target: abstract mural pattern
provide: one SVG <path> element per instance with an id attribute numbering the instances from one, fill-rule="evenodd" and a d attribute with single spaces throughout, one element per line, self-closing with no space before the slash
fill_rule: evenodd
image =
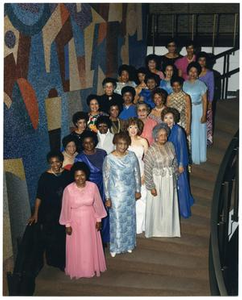
<path id="1" fill-rule="evenodd" d="M 86 98 L 90 93 L 102 94 L 102 80 L 107 76 L 117 77 L 118 66 L 123 63 L 127 63 L 137 67 L 142 66 L 146 52 L 146 5 L 135 3 L 103 3 L 59 3 L 11 3 L 6 3 L 5 7 L 4 26 L 4 157 L 6 163 L 13 160 L 21 160 L 24 174 L 21 185 L 27 187 L 27 193 L 23 193 L 23 188 L 14 192 L 14 201 L 20 201 L 34 205 L 37 181 L 41 173 L 47 168 L 46 157 L 47 152 L 51 149 L 60 147 L 61 138 L 69 133 L 72 115 L 76 110 L 87 109 Z M 14 177 L 17 171 L 13 170 L 8 171 L 6 178 L 8 188 L 12 186 L 10 182 Z M 27 198 L 27 202 L 22 200 L 23 195 Z M 8 193 L 8 197 L 13 197 L 12 193 Z"/>

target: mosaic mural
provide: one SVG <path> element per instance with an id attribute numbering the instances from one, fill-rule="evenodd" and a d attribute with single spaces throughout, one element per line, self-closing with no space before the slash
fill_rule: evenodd
<path id="1" fill-rule="evenodd" d="M 123 63 L 127 63 L 137 67 L 142 66 L 146 52 L 146 6 L 142 4 L 114 3 L 92 3 L 59 3 L 39 4 L 29 3 L 9 3 L 5 5 L 4 26 L 4 161 L 10 170 L 6 178 L 8 188 L 12 185 L 7 181 L 17 177 L 16 160 L 21 160 L 23 168 L 24 176 L 21 180 L 25 182 L 28 191 L 24 194 L 32 206 L 34 202 L 38 177 L 47 167 L 45 159 L 47 153 L 50 149 L 60 147 L 61 138 L 68 134 L 71 123 L 71 117 L 74 112 L 81 109 L 86 109 L 86 98 L 89 93 L 103 94 L 101 81 L 107 76 L 117 77 L 118 66 Z M 15 190 L 15 201 L 21 201 L 23 194 L 23 189 Z M 8 193 L 8 197 L 13 196 Z"/>

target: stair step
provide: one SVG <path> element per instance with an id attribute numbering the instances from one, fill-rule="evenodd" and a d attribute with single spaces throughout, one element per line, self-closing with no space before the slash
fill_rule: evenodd
<path id="1" fill-rule="evenodd" d="M 195 200 L 195 204 L 198 200 L 199 202 L 200 197 L 201 197 L 211 203 L 213 194 L 213 192 L 206 189 L 200 188 L 196 186 L 191 186 L 191 192 Z"/>
<path id="2" fill-rule="evenodd" d="M 181 219 L 181 234 L 185 233 L 184 232 L 192 234 L 196 234 L 198 236 L 202 236 L 206 238 L 207 237 L 208 238 L 210 234 L 210 219 L 195 215 L 193 215 L 188 219 Z"/>
<path id="3" fill-rule="evenodd" d="M 194 204 L 192 207 L 192 215 L 202 216 L 200 217 L 208 218 L 210 221 L 211 208 L 210 206 L 206 206 L 198 204 Z"/>
<path id="4" fill-rule="evenodd" d="M 212 182 L 208 179 L 201 180 L 200 178 L 194 176 L 193 178 L 193 175 L 190 179 L 190 184 L 192 187 L 197 186 L 195 187 L 200 187 L 204 189 L 206 189 L 210 191 L 213 191 L 214 189 L 214 182 Z"/>

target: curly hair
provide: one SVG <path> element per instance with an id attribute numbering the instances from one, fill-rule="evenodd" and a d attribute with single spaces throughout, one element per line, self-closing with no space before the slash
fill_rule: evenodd
<path id="1" fill-rule="evenodd" d="M 100 107 L 100 103 L 98 95 L 94 94 L 91 94 L 87 97 L 86 102 L 88 106 L 90 106 L 90 102 L 95 99 L 98 103 Z"/>
<path id="2" fill-rule="evenodd" d="M 144 102 L 140 102 L 138 101 L 136 105 L 136 114 L 138 112 L 138 108 L 141 106 L 145 106 L 147 110 L 148 114 L 149 114 L 151 110 L 150 106 L 146 103 Z"/>
<path id="3" fill-rule="evenodd" d="M 131 139 L 129 135 L 128 136 L 127 132 L 122 132 L 122 131 L 120 132 L 115 134 L 113 140 L 113 144 L 117 145 L 115 144 L 117 144 L 119 140 L 124 140 L 126 141 L 128 146 L 132 145 L 131 144 Z"/>
<path id="4" fill-rule="evenodd" d="M 135 117 L 132 117 L 128 119 L 125 123 L 125 131 L 129 132 L 128 131 L 129 126 L 134 125 L 136 125 L 138 128 L 137 136 L 138 135 L 140 136 L 142 134 L 144 126 L 144 124 L 139 118 Z"/>
<path id="5" fill-rule="evenodd" d="M 174 83 L 177 82 L 182 86 L 183 86 L 184 80 L 183 78 L 178 76 L 175 76 L 171 78 L 170 83 L 172 87 Z"/>
<path id="6" fill-rule="evenodd" d="M 153 139 L 156 140 L 157 136 L 159 131 L 163 129 L 166 131 L 167 135 L 168 136 L 169 136 L 170 130 L 167 124 L 163 122 L 158 124 L 153 128 L 152 133 Z"/>
<path id="7" fill-rule="evenodd" d="M 66 136 L 62 139 L 62 144 L 64 148 L 65 149 L 70 142 L 74 142 L 77 148 L 78 141 L 77 137 L 72 135 L 68 135 Z"/>
<path id="8" fill-rule="evenodd" d="M 95 148 L 98 143 L 98 141 L 97 134 L 95 132 L 86 130 L 86 132 L 85 130 L 82 134 L 82 144 L 83 144 L 85 139 L 88 138 L 92 138 L 94 142 Z"/>
<path id="9" fill-rule="evenodd" d="M 53 158 L 57 158 L 62 162 L 64 161 L 64 157 L 62 153 L 62 152 L 54 150 L 53 150 L 49 152 L 48 153 L 46 157 L 47 162 L 50 163 L 50 159 Z"/>
<path id="10" fill-rule="evenodd" d="M 74 176 L 76 171 L 82 171 L 84 172 L 86 176 L 86 180 L 88 180 L 90 175 L 90 170 L 87 164 L 83 162 L 75 162 L 71 168 L 71 175 L 74 181 Z"/>
<path id="11" fill-rule="evenodd" d="M 96 125 L 97 129 L 99 125 L 102 124 L 106 124 L 108 127 L 110 129 L 112 125 L 112 123 L 108 116 L 100 116 L 97 118 Z"/>
<path id="12" fill-rule="evenodd" d="M 164 119 L 165 115 L 171 113 L 173 116 L 175 124 L 176 123 L 178 123 L 180 119 L 180 114 L 178 110 L 174 108 L 170 107 L 166 107 L 166 108 L 162 110 L 161 115 L 161 120 L 164 121 Z"/>
<path id="13" fill-rule="evenodd" d="M 156 88 L 152 91 L 151 96 L 151 97 L 154 102 L 154 95 L 157 94 L 160 96 L 161 96 L 163 104 L 163 106 L 166 102 L 166 101 L 168 94 L 164 89 L 157 87 L 159 88 Z"/>
<path id="14" fill-rule="evenodd" d="M 87 123 L 89 119 L 88 115 L 87 113 L 82 111 L 79 111 L 75 113 L 72 117 L 72 121 L 75 127 L 77 127 L 76 125 L 79 120 L 85 120 L 86 122 Z"/>
<path id="15" fill-rule="evenodd" d="M 202 71 L 202 69 L 199 63 L 195 62 L 191 62 L 187 67 L 187 73 L 188 75 L 191 68 L 196 68 L 198 73 L 198 76 Z"/>

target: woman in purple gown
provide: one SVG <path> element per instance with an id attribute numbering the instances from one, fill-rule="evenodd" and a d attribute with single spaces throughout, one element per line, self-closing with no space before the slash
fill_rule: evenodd
<path id="1" fill-rule="evenodd" d="M 105 199 L 103 187 L 103 179 L 102 168 L 104 160 L 107 154 L 105 150 L 95 148 L 98 143 L 97 134 L 93 132 L 88 131 L 83 134 L 83 150 L 80 154 L 75 157 L 75 162 L 82 162 L 86 163 L 90 170 L 89 180 L 97 185 L 102 199 L 105 204 Z M 101 232 L 102 238 L 103 243 L 108 243 L 110 239 L 109 234 L 109 216 L 107 211 L 107 217 L 102 219 L 102 228 Z"/>
<path id="2" fill-rule="evenodd" d="M 170 130 L 170 135 L 169 133 L 168 141 L 172 142 L 175 148 L 178 164 L 179 175 L 178 180 L 178 198 L 180 215 L 184 218 L 189 218 L 191 215 L 191 207 L 194 202 L 194 200 L 191 194 L 190 189 L 187 172 L 188 160 L 188 154 L 187 141 L 185 132 L 182 127 L 180 127 L 177 123 L 179 120 L 179 112 L 174 108 L 168 107 L 163 110 L 161 114 L 161 119 L 169 126 Z"/>

